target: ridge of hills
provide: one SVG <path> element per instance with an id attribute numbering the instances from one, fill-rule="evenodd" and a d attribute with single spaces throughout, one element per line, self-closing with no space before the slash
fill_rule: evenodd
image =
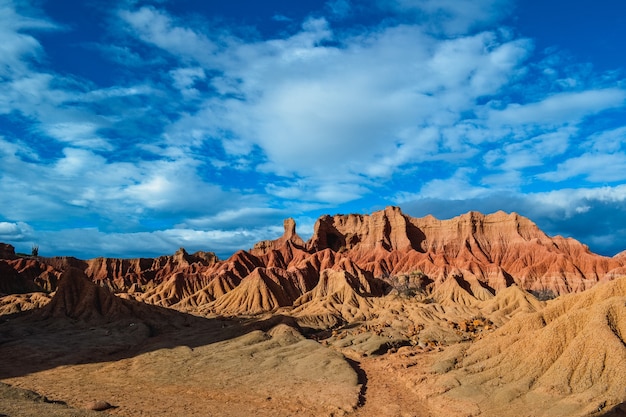
<path id="1" fill-rule="evenodd" d="M 320 298 L 313 295 L 325 293 L 329 280 L 321 278 L 326 270 L 345 271 L 355 293 L 379 297 L 397 288 L 437 296 L 449 286 L 459 286 L 454 302 L 491 298 L 498 292 L 514 284 L 542 298 L 550 298 L 591 288 L 599 282 L 626 274 L 626 258 L 619 254 L 611 258 L 591 253 L 587 246 L 571 238 L 549 237 L 528 219 L 514 213 L 498 212 L 486 215 L 472 211 L 449 220 L 438 220 L 431 216 L 416 219 L 406 215 L 397 207 L 389 207 L 368 215 L 324 215 L 317 220 L 312 237 L 306 242 L 299 237 L 293 219 L 284 220 L 284 235 L 275 240 L 257 242 L 249 251 L 240 250 L 222 262 L 211 252 L 187 253 L 182 247 L 172 256 L 132 259 L 98 258 L 84 260 L 68 257 L 42 258 L 17 257 L 9 244 L 0 246 L 1 293 L 10 294 L 55 291 L 61 272 L 69 267 L 79 268 L 92 281 L 126 297 L 152 304 L 189 311 L 198 310 L 220 314 L 256 314 L 291 307 L 303 312 L 302 304 Z M 347 319 L 337 312 L 336 319 Z M 28 302 L 24 300 L 22 308 L 28 308 Z"/>
<path id="2" fill-rule="evenodd" d="M 585 292 L 565 295 L 550 302 L 544 306 L 513 317 L 499 328 L 470 344 L 458 344 L 443 353 L 432 366 L 433 372 L 421 372 L 411 376 L 412 383 L 419 387 L 423 399 L 430 397 L 451 415 L 457 415 L 462 408 L 467 414 L 477 413 L 481 415 L 574 416 L 626 416 L 626 341 L 626 276 L 609 282 L 604 282 Z"/>

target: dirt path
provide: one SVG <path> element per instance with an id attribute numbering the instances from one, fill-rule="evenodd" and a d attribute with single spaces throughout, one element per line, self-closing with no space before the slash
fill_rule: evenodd
<path id="1" fill-rule="evenodd" d="M 350 416 L 359 417 L 371 417 L 375 416 L 386 417 L 432 417 L 426 404 L 420 402 L 398 373 L 398 367 L 393 364 L 395 358 L 386 355 L 381 357 L 369 357 L 348 359 L 359 375 L 360 382 L 364 385 L 361 394 L 361 406 Z"/>

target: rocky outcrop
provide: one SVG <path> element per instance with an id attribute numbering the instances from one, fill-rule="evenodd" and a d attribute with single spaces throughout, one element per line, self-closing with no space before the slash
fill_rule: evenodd
<path id="1" fill-rule="evenodd" d="M 55 289 L 57 280 L 61 273 L 61 271 L 48 264 L 42 262 L 42 258 L 27 256 L 17 256 L 12 245 L 0 243 L 0 294 L 22 294 L 32 292 L 49 292 Z"/>
<path id="2" fill-rule="evenodd" d="M 284 234 L 279 238 L 275 240 L 265 240 L 256 243 L 252 249 L 250 249 L 250 253 L 256 256 L 262 256 L 273 250 L 281 248 L 288 242 L 294 246 L 300 248 L 301 248 L 306 244 L 296 232 L 296 221 L 292 218 L 284 219 Z"/>
<path id="3" fill-rule="evenodd" d="M 312 239 L 307 243 L 309 250 L 316 251 L 328 248 L 347 256 L 363 268 L 380 277 L 405 274 L 418 270 L 433 279 L 437 287 L 449 277 L 459 276 L 494 293 L 515 283 L 524 289 L 537 292 L 551 292 L 555 295 L 586 290 L 602 280 L 610 279 L 622 271 L 626 258 L 617 256 L 610 258 L 591 253 L 588 247 L 573 239 L 547 236 L 532 221 L 517 214 L 500 212 L 488 215 L 472 212 L 447 220 L 439 220 L 431 216 L 412 218 L 403 214 L 398 207 L 390 207 L 370 215 L 348 215 L 324 216 L 317 221 Z"/>
<path id="4" fill-rule="evenodd" d="M 16 256 L 15 252 L 15 248 L 12 245 L 4 243 L 0 243 L 0 259 L 14 259 Z"/>
<path id="5" fill-rule="evenodd" d="M 85 272 L 94 282 L 98 282 L 116 292 L 125 292 L 134 284 L 141 286 L 152 284 L 160 284 L 170 279 L 174 274 L 181 273 L 188 275 L 195 275 L 218 263 L 218 258 L 213 252 L 197 252 L 193 254 L 189 254 L 181 247 L 174 255 L 155 258 L 120 259 L 112 258 L 96 258 L 86 261 Z"/>
<path id="6" fill-rule="evenodd" d="M 0 293 L 9 294 L 13 294 L 33 292 L 50 292 L 56 290 L 57 281 L 62 271 L 46 263 L 43 263 L 40 259 L 15 257 L 17 258 L 10 260 L 0 260 Z"/>
<path id="7" fill-rule="evenodd" d="M 372 307 L 370 299 L 374 297 L 379 297 L 383 295 L 383 289 L 370 274 L 353 265 L 348 268 L 336 267 L 332 269 L 326 269 L 322 271 L 317 285 L 310 291 L 304 294 L 293 303 L 295 308 L 292 314 L 299 318 L 301 322 L 309 325 L 327 327 L 333 327 L 340 323 L 367 319 L 371 317 Z"/>
<path id="8" fill-rule="evenodd" d="M 409 222 L 409 218 L 402 213 L 398 207 L 387 207 L 386 209 L 369 215 L 361 215 L 353 214 L 347 215 L 323 216 L 315 223 L 313 236 L 307 243 L 307 248 L 311 251 L 317 251 L 329 248 L 334 251 L 340 252 L 349 251 L 370 252 L 378 250 L 388 251 L 414 249 L 419 248 L 423 237 L 418 229 Z"/>

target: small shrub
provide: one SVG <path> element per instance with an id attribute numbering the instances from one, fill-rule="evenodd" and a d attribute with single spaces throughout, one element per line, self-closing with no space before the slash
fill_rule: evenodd
<path id="1" fill-rule="evenodd" d="M 539 290 L 533 290 L 529 291 L 532 295 L 540 301 L 546 301 L 554 299 L 558 296 L 554 291 L 547 289 L 543 289 Z"/>
<path id="2" fill-rule="evenodd" d="M 426 283 L 424 278 L 428 278 L 423 273 L 419 272 L 419 273 L 412 272 L 408 275 L 404 274 L 386 277 L 385 279 L 398 294 L 404 297 L 414 297 L 418 295 L 423 295 L 426 291 L 425 287 Z"/>

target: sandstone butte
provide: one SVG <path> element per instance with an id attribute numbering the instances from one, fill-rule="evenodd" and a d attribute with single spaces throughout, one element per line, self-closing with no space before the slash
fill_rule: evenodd
<path id="1" fill-rule="evenodd" d="M 382 296 L 397 284 L 424 293 L 434 293 L 446 288 L 470 300 L 486 300 L 513 284 L 543 298 L 584 291 L 601 282 L 626 274 L 626 257 L 623 253 L 611 258 L 592 253 L 587 246 L 571 238 L 549 237 L 530 220 L 515 213 L 498 212 L 486 215 L 470 212 L 449 220 L 438 220 L 432 216 L 413 218 L 404 214 L 396 207 L 389 207 L 369 215 L 325 215 L 317 220 L 312 237 L 306 242 L 299 237 L 293 219 L 284 220 L 284 235 L 274 241 L 261 241 L 248 251 L 240 250 L 222 262 L 211 252 L 187 253 L 182 247 L 172 256 L 131 259 L 99 258 L 84 260 L 68 257 L 41 258 L 17 257 L 10 245 L 0 244 L 0 269 L 3 278 L 0 282 L 0 293 L 8 294 L 55 291 L 62 270 L 72 267 L 82 270 L 90 280 L 119 294 L 155 305 L 223 314 L 256 314 L 293 306 L 300 307 L 315 294 L 325 291 L 318 285 L 334 285 L 326 277 L 340 271 L 351 290 L 362 296 Z"/>

